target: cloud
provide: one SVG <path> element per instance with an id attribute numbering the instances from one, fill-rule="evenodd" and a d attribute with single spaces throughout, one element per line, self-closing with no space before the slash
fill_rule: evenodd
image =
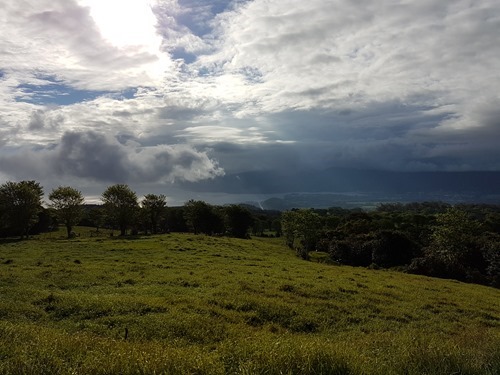
<path id="1" fill-rule="evenodd" d="M 199 151 L 187 145 L 165 145 L 153 147 L 143 147 L 136 142 L 128 141 L 124 144 L 113 138 L 97 132 L 88 131 L 86 132 L 65 132 L 59 143 L 43 148 L 26 148 L 18 149 L 0 157 L 1 165 L 0 171 L 17 178 L 39 178 L 44 179 L 63 176 L 91 180 L 104 183 L 137 182 L 145 183 L 154 182 L 172 182 L 178 179 L 192 182 L 224 175 L 224 170 L 218 166 L 217 162 L 209 157 L 206 151 Z"/>
<path id="2" fill-rule="evenodd" d="M 32 112 L 31 118 L 28 125 L 29 130 L 36 130 L 44 128 L 45 124 L 45 121 L 42 110 L 37 110 Z"/>
<path id="3" fill-rule="evenodd" d="M 420 97 L 422 104 L 434 104 L 438 101 L 444 104 L 464 98 L 458 88 L 472 92 L 481 89 L 494 94 L 492 82 L 496 81 L 496 73 L 492 64 L 499 51 L 493 29 L 499 27 L 498 6 L 489 0 L 469 7 L 469 2 L 442 1 L 438 5 L 434 2 L 402 3 L 372 2 L 354 3 L 346 1 L 327 3 L 315 0 L 299 3 L 292 1 L 269 2 L 256 0 L 235 11 L 224 15 L 221 30 L 224 43 L 218 54 L 201 58 L 200 64 L 214 64 L 223 60 L 226 73 L 234 73 L 248 65 L 262 73 L 263 83 L 258 85 L 268 108 L 280 111 L 283 107 L 305 109 L 349 104 L 358 106 L 376 98 L 380 101 Z"/>
<path id="4" fill-rule="evenodd" d="M 243 143 L 263 143 L 267 142 L 266 137 L 260 133 L 258 128 L 253 127 L 245 130 L 240 128 L 215 126 L 199 126 L 195 127 L 188 127 L 183 130 L 182 136 L 190 139 L 190 141 L 197 143 L 212 143 L 229 142 L 238 144 Z"/>
<path id="5" fill-rule="evenodd" d="M 27 125 L 28 131 L 35 133 L 42 130 L 49 131 L 53 131 L 58 128 L 63 124 L 65 119 L 63 115 L 59 113 L 50 112 L 46 113 L 41 109 L 35 109 L 31 114 L 31 116 Z"/>
<path id="6" fill-rule="evenodd" d="M 123 14 L 134 6 L 142 6 L 136 23 L 129 25 L 140 36 L 130 45 L 104 26 L 107 12 L 121 17 L 109 4 L 90 0 L 39 1 L 7 0 L 0 11 L 3 22 L 0 26 L 0 172 L 18 175 L 54 176 L 103 182 L 111 180 L 153 184 L 168 181 L 200 181 L 231 173 L 294 170 L 297 174 L 339 167 L 408 171 L 435 170 L 500 170 L 500 153 L 494 141 L 500 137 L 500 103 L 498 65 L 500 50 L 497 33 L 500 28 L 500 6 L 493 0 L 475 2 L 455 0 L 409 2 L 405 1 L 298 1 L 161 0 L 132 3 L 122 0 Z"/>
<path id="7" fill-rule="evenodd" d="M 168 59 L 152 52 L 145 46 L 127 46 L 120 48 L 113 45 L 105 39 L 91 15 L 91 9 L 80 5 L 76 0 L 58 0 L 52 1 L 42 0 L 35 2 L 21 1 L 6 1 L 0 12 L 4 21 L 0 27 L 1 35 L 0 46 L 3 51 L 0 55 L 0 66 L 6 67 L 6 74 L 16 77 L 18 83 L 35 83 L 37 73 L 53 75 L 75 88 L 86 90 L 122 90 L 126 88 L 156 83 L 155 65 L 161 62 L 164 69 L 168 69 Z"/>

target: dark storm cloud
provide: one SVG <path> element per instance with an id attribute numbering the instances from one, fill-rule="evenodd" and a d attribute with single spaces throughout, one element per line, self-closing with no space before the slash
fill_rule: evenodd
<path id="1" fill-rule="evenodd" d="M 304 161 L 307 160 L 307 156 L 294 144 L 276 144 L 272 143 L 266 144 L 237 144 L 222 142 L 215 144 L 211 144 L 212 154 L 217 160 L 224 160 L 224 168 L 227 173 L 233 173 L 253 171 L 288 170 L 298 170 L 305 167 Z"/>
<path id="2" fill-rule="evenodd" d="M 57 153 L 53 155 L 55 167 L 58 174 L 65 175 L 71 175 L 84 178 L 91 178 L 101 181 L 110 181 L 123 182 L 129 179 L 130 168 L 127 167 L 128 158 L 124 147 L 117 142 L 108 138 L 101 134 L 93 132 L 79 133 L 69 132 L 64 135 L 57 149 Z"/>
<path id="3" fill-rule="evenodd" d="M 93 131 L 86 132 L 66 132 L 56 146 L 40 150 L 31 149 L 13 150 L 9 153 L 0 157 L 0 172 L 19 178 L 40 178 L 44 179 L 49 177 L 66 176 L 103 182 L 131 182 L 135 181 L 148 182 L 173 181 L 177 179 L 191 181 L 196 181 L 223 175 L 223 171 L 206 153 L 187 146 L 160 146 L 145 148 L 133 142 L 122 144 L 115 139 Z"/>

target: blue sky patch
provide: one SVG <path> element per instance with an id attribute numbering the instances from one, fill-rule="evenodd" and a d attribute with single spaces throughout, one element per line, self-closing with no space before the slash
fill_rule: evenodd
<path id="1" fill-rule="evenodd" d="M 61 105 L 69 105 L 85 101 L 93 100 L 102 95 L 111 93 L 104 91 L 96 91 L 80 90 L 74 89 L 67 85 L 58 83 L 53 83 L 45 85 L 22 84 L 17 87 L 22 91 L 23 94 L 16 97 L 17 101 L 25 102 L 42 105 L 52 104 Z"/>
<path id="2" fill-rule="evenodd" d="M 131 88 L 118 92 L 107 92 L 114 98 L 112 99 L 118 100 L 133 99 L 135 96 L 137 92 L 137 88 Z"/>
<path id="3" fill-rule="evenodd" d="M 174 60 L 181 59 L 187 64 L 189 64 L 195 61 L 196 61 L 197 57 L 196 55 L 188 52 L 186 52 L 184 48 L 177 48 L 171 51 L 171 55 Z"/>
<path id="4" fill-rule="evenodd" d="M 23 93 L 16 97 L 16 101 L 42 105 L 68 105 L 93 100 L 104 95 L 112 95 L 116 99 L 120 100 L 133 98 L 137 90 L 134 88 L 125 90 L 121 92 L 88 90 L 78 90 L 66 84 L 51 77 L 37 77 L 45 80 L 48 84 L 22 84 L 16 87 Z"/>
<path id="5" fill-rule="evenodd" d="M 225 0 L 213 0 L 209 1 L 201 0 L 179 0 L 179 4 L 185 9 L 190 10 L 176 19 L 178 23 L 189 28 L 193 34 L 202 37 L 210 33 L 212 29 L 210 22 L 216 15 L 222 13 L 228 9 L 233 4 L 229 1 Z"/>

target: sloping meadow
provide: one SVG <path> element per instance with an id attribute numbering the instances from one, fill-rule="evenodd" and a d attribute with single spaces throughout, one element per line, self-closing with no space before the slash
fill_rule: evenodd
<path id="1" fill-rule="evenodd" d="M 136 238 L 90 237 L 85 229 L 79 238 L 71 240 L 60 239 L 57 235 L 20 242 L 0 243 L 0 374 L 368 374 L 500 374 L 500 291 L 493 288 L 391 272 L 336 266 L 321 262 L 300 260 L 277 239 L 260 239 L 240 240 L 227 238 L 176 234 Z"/>

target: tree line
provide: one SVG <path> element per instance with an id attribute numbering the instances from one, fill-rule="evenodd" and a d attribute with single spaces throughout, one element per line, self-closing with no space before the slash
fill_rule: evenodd
<path id="1" fill-rule="evenodd" d="M 338 208 L 332 208 L 325 210 L 301 209 L 288 211 L 282 214 L 282 223 L 283 237 L 287 245 L 296 251 L 298 256 L 308 260 L 311 251 L 327 252 L 331 261 L 338 264 L 378 268 L 393 268 L 406 272 L 444 278 L 448 278 L 500 287 L 500 206 L 488 205 L 454 205 L 438 202 L 405 204 L 382 204 L 375 211 L 349 210 Z"/>
<path id="2" fill-rule="evenodd" d="M 101 195 L 102 205 L 86 205 L 82 193 L 71 186 L 61 186 L 52 190 L 48 196 L 50 203 L 43 205 L 44 190 L 37 181 L 9 182 L 0 185 L 0 237 L 19 236 L 26 239 L 29 235 L 54 229 L 60 225 L 65 227 L 68 238 L 72 237 L 74 226 L 79 225 L 95 227 L 97 233 L 101 227 L 119 231 L 120 235 L 152 234 L 170 232 L 187 232 L 210 235 L 226 235 L 246 239 L 250 233 L 256 236 L 282 236 L 286 244 L 304 259 L 308 259 L 311 251 L 326 252 L 333 263 L 355 266 L 382 268 L 396 268 L 403 271 L 437 277 L 450 278 L 500 287 L 500 206 L 488 205 L 454 205 L 438 202 L 399 204 L 382 204 L 374 211 L 366 212 L 360 209 L 296 209 L 280 213 L 276 211 L 263 211 L 242 205 L 215 206 L 199 200 L 190 200 L 180 207 L 168 207 L 165 194 L 147 194 L 139 201 L 137 194 L 126 184 L 116 184 L 108 187 Z"/>
<path id="3" fill-rule="evenodd" d="M 147 194 L 139 201 L 137 194 L 127 184 L 116 184 L 108 187 L 101 195 L 102 205 L 86 205 L 81 191 L 69 186 L 61 186 L 52 190 L 48 196 L 49 202 L 45 208 L 43 202 L 44 192 L 42 186 L 36 181 L 9 182 L 0 185 L 0 237 L 15 236 L 26 238 L 31 234 L 47 231 L 64 224 L 68 238 L 74 236 L 73 229 L 76 225 L 94 226 L 97 231 L 103 227 L 119 230 L 120 235 L 144 233 L 156 233 L 172 231 L 227 235 L 246 239 L 250 230 L 264 232 L 264 225 L 271 226 L 267 219 L 253 214 L 248 208 L 241 205 L 214 206 L 202 201 L 190 200 L 182 207 L 171 208 L 167 207 L 166 195 Z"/>

